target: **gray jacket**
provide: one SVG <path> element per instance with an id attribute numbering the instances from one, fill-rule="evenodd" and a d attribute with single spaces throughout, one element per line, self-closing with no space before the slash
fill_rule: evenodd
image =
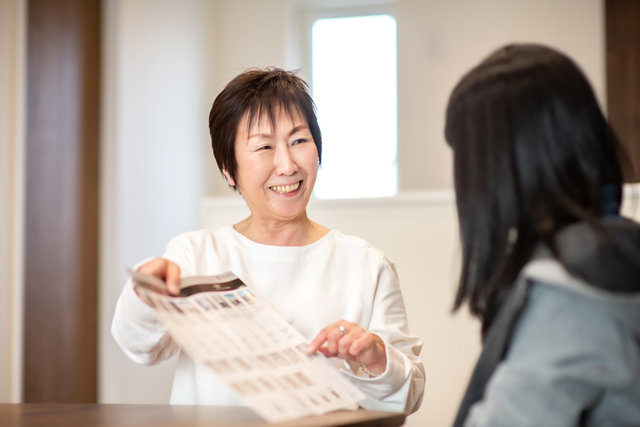
<path id="1" fill-rule="evenodd" d="M 609 238 L 602 241 L 591 227 L 583 223 L 572 225 L 558 235 L 557 242 L 561 263 L 543 249 L 537 253 L 521 272 L 508 301 L 497 316 L 487 335 L 480 360 L 465 398 L 475 393 L 476 398 L 468 401 L 468 415 L 463 423 L 465 427 L 488 426 L 640 426 L 640 224 L 618 217 L 604 218 Z M 491 328 L 503 331 L 492 335 Z"/>

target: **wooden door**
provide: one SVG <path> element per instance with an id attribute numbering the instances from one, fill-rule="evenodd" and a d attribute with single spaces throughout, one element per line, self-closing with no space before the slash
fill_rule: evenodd
<path id="1" fill-rule="evenodd" d="M 621 141 L 630 165 L 633 169 L 626 178 L 626 182 L 640 182 L 640 0 L 605 0 L 606 26 L 607 89 L 608 116 L 611 124 Z"/>
<path id="2" fill-rule="evenodd" d="M 97 320 L 99 161 L 100 15 L 100 0 L 29 0 L 27 8 L 27 103 L 26 126 L 26 198 L 24 343 L 23 402 L 95 402 L 97 393 Z"/>

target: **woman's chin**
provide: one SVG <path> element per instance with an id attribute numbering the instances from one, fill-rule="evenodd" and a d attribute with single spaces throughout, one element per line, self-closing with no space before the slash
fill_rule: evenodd
<path id="1" fill-rule="evenodd" d="M 306 209 L 307 203 L 301 195 L 297 198 L 290 197 L 288 198 L 281 198 L 271 203 L 271 212 L 274 217 L 281 218 L 285 220 L 289 219 L 293 219 L 306 214 Z"/>

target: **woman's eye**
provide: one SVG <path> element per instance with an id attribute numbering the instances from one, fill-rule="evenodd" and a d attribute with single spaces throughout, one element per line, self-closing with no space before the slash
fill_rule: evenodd
<path id="1" fill-rule="evenodd" d="M 258 148 L 258 151 L 262 150 L 266 150 L 271 149 L 271 146 L 266 145 L 268 146 L 263 146 Z"/>
<path id="2" fill-rule="evenodd" d="M 302 143 L 307 142 L 308 142 L 308 139 L 300 138 L 302 139 L 298 139 L 294 141 L 293 145 Z"/>

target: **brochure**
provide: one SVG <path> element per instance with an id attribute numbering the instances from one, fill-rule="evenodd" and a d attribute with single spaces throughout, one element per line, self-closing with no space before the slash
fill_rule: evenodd
<path id="1" fill-rule="evenodd" d="M 354 386 L 320 353 L 310 355 L 305 351 L 309 343 L 302 335 L 265 303 L 257 298 L 245 284 L 231 272 L 215 276 L 202 276 L 182 278 L 180 295 L 171 297 L 166 291 L 165 283 L 156 277 L 130 270 L 136 292 L 144 302 L 156 310 L 159 321 L 167 327 L 172 337 L 193 360 L 207 366 L 255 411 L 269 422 L 279 422 L 312 415 L 317 415 L 340 409 L 356 409 L 365 396 Z"/>

